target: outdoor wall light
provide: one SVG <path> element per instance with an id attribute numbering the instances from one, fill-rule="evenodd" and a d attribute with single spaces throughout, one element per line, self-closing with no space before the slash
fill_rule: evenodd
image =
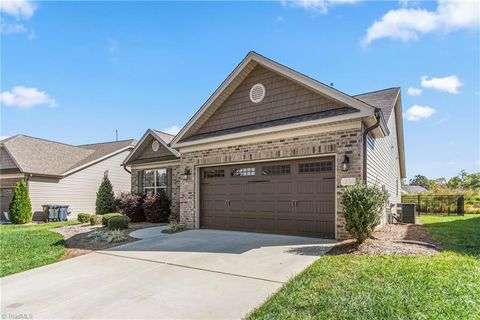
<path id="1" fill-rule="evenodd" d="M 342 171 L 348 171 L 348 170 L 350 166 L 350 158 L 346 153 L 344 156 L 344 159 L 341 164 L 342 166 Z"/>
<path id="2" fill-rule="evenodd" d="M 189 168 L 190 167 L 186 167 L 183 174 L 180 175 L 180 178 L 183 180 L 187 180 L 189 175 L 191 174 L 191 172 Z"/>

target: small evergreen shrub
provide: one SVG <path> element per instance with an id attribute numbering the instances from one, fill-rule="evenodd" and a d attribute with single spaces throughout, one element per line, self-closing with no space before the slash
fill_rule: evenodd
<path id="1" fill-rule="evenodd" d="M 159 190 L 157 194 L 153 194 L 146 196 L 143 203 L 143 207 L 147 221 L 152 222 L 168 222 L 169 217 L 171 212 L 170 207 L 171 202 L 164 190 Z"/>
<path id="2" fill-rule="evenodd" d="M 185 230 L 187 228 L 182 224 L 180 224 L 174 221 L 172 221 L 172 222 L 168 224 L 162 232 L 165 233 L 170 234 L 180 232 Z"/>
<path id="3" fill-rule="evenodd" d="M 17 224 L 24 224 L 32 221 L 32 217 L 33 215 L 31 203 L 27 186 L 26 182 L 22 180 L 16 183 L 12 200 L 10 204 L 9 209 L 10 219 L 12 223 Z"/>
<path id="4" fill-rule="evenodd" d="M 102 225 L 107 226 L 108 224 L 108 222 L 112 217 L 123 216 L 122 214 L 118 213 L 107 213 L 102 216 Z"/>
<path id="5" fill-rule="evenodd" d="M 90 219 L 92 215 L 91 214 L 82 212 L 78 214 L 77 219 L 80 223 L 86 223 L 90 222 Z"/>
<path id="6" fill-rule="evenodd" d="M 96 204 L 96 214 L 105 214 L 113 211 L 114 207 L 114 198 L 113 187 L 107 175 L 105 175 L 97 193 Z"/>
<path id="7" fill-rule="evenodd" d="M 146 219 L 143 207 L 143 196 L 135 193 L 126 192 L 122 192 L 119 196 L 115 198 L 115 210 L 129 217 L 131 222 L 142 222 L 146 221 Z"/>
<path id="8" fill-rule="evenodd" d="M 97 225 L 101 224 L 102 220 L 102 217 L 101 217 L 97 215 L 91 215 L 90 219 L 89 222 L 90 220 L 90 225 Z"/>
<path id="9" fill-rule="evenodd" d="M 108 229 L 113 230 L 127 229 L 128 228 L 129 218 L 125 216 L 114 216 L 109 219 L 107 224 L 108 228 Z"/>
<path id="10" fill-rule="evenodd" d="M 371 236 L 375 227 L 379 224 L 382 211 L 385 207 L 388 198 L 386 192 L 380 190 L 374 186 L 369 186 L 363 183 L 359 183 L 346 188 L 342 195 L 341 202 L 343 209 L 346 222 L 346 229 L 353 237 L 357 239 L 358 243 L 361 243 Z"/>

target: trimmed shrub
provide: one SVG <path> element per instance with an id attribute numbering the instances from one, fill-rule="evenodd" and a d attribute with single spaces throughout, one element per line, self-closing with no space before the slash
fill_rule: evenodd
<path id="1" fill-rule="evenodd" d="M 90 225 L 97 225 L 101 224 L 102 220 L 102 217 L 101 217 L 97 215 L 91 215 L 90 219 L 89 222 L 90 220 Z"/>
<path id="2" fill-rule="evenodd" d="M 107 224 L 108 228 L 108 229 L 113 230 L 127 229 L 128 228 L 129 218 L 125 216 L 114 216 L 109 219 Z"/>
<path id="3" fill-rule="evenodd" d="M 91 214 L 82 212 L 78 214 L 77 219 L 80 223 L 86 223 L 90 222 L 90 219 L 92 215 Z"/>
<path id="4" fill-rule="evenodd" d="M 164 190 L 159 190 L 156 195 L 152 194 L 147 196 L 144 200 L 143 207 L 147 221 L 152 222 L 168 222 L 169 217 L 171 212 L 170 207 L 171 202 Z"/>
<path id="5" fill-rule="evenodd" d="M 170 234 L 180 232 L 185 230 L 187 228 L 182 224 L 180 224 L 176 222 L 172 222 L 168 224 L 162 232 L 165 233 Z"/>
<path id="6" fill-rule="evenodd" d="M 12 200 L 10 204 L 9 209 L 10 219 L 12 223 L 17 224 L 24 224 L 32 221 L 32 217 L 33 215 L 31 203 L 27 186 L 26 182 L 22 180 L 16 183 Z"/>
<path id="7" fill-rule="evenodd" d="M 143 202 L 143 196 L 139 194 L 127 192 L 122 192 L 119 196 L 115 198 L 115 210 L 129 217 L 131 222 L 141 222 L 146 221 L 144 210 L 142 206 Z"/>
<path id="8" fill-rule="evenodd" d="M 114 198 L 113 187 L 107 175 L 105 175 L 97 193 L 96 204 L 96 214 L 105 214 L 113 211 L 114 203 Z"/>
<path id="9" fill-rule="evenodd" d="M 361 243 L 371 236 L 375 227 L 379 224 L 382 211 L 385 207 L 388 198 L 386 192 L 380 190 L 374 186 L 368 186 L 363 183 L 359 183 L 346 188 L 342 195 L 341 203 L 343 207 L 344 214 L 346 222 L 346 229 L 355 239 L 356 237 L 358 243 Z"/>
<path id="10" fill-rule="evenodd" d="M 122 214 L 118 213 L 108 213 L 102 216 L 102 225 L 106 226 L 108 225 L 108 221 L 113 217 L 123 216 Z"/>

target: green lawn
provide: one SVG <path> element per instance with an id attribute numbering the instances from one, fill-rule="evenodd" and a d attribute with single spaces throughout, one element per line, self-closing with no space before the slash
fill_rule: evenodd
<path id="1" fill-rule="evenodd" d="M 430 233 L 443 244 L 445 251 L 433 257 L 406 257 L 382 256 L 374 257 L 343 255 L 322 257 L 302 273 L 287 283 L 263 305 L 246 318 L 249 319 L 480 319 L 480 215 L 470 215 L 463 217 L 441 217 L 425 216 L 420 219 Z"/>
<path id="2" fill-rule="evenodd" d="M 69 224 L 79 223 L 75 221 L 69 221 L 65 222 L 57 222 L 25 226 L 19 225 L 0 225 L 0 277 L 52 263 L 60 260 L 64 254 L 65 250 L 63 236 L 57 233 L 50 231 L 50 229 L 63 226 Z"/>

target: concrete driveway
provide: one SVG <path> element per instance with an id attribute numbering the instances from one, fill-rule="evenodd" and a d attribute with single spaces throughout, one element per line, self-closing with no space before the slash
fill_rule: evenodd
<path id="1" fill-rule="evenodd" d="M 93 253 L 6 277 L 1 279 L 1 313 L 8 319 L 21 314 L 32 315 L 33 319 L 59 319 L 72 318 L 79 319 L 106 318 L 117 319 L 121 318 L 136 319 L 150 318 L 161 319 L 239 319 L 260 305 L 292 276 L 302 271 L 330 248 L 334 241 L 311 238 L 213 230 L 191 230 L 172 235 L 156 235 L 108 250 Z"/>

